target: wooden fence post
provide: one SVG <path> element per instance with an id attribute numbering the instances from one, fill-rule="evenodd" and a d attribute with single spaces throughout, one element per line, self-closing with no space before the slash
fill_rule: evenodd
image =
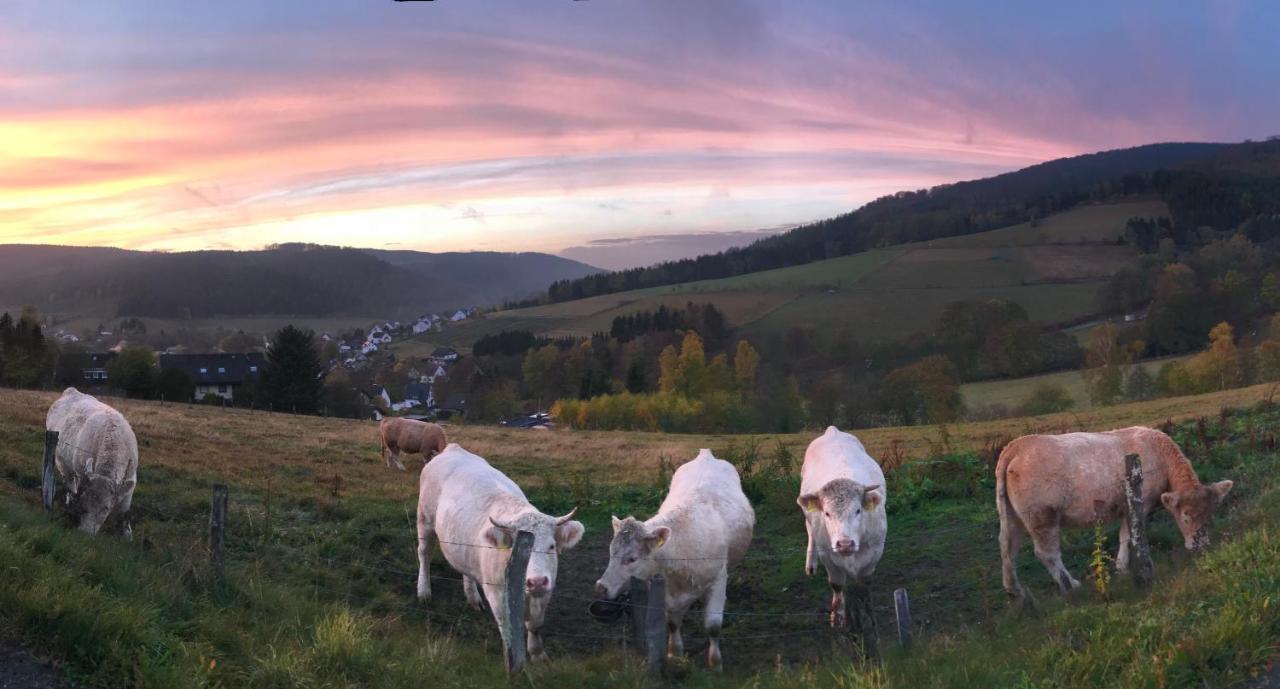
<path id="1" fill-rule="evenodd" d="M 228 500 L 228 487 L 224 484 L 215 484 L 212 489 L 212 496 L 209 526 L 209 550 L 210 564 L 215 580 L 222 581 L 224 574 L 224 549 L 226 516 Z"/>
<path id="2" fill-rule="evenodd" d="M 46 431 L 44 438 L 43 463 L 42 467 L 41 490 L 42 504 L 47 513 L 52 512 L 56 488 L 55 466 L 56 450 L 59 438 L 59 431 Z"/>
<path id="3" fill-rule="evenodd" d="M 506 591 L 505 595 L 506 621 L 502 631 L 506 669 L 509 675 L 521 671 L 527 659 L 525 624 L 525 590 L 528 564 L 533 543 L 533 533 L 519 530 L 516 535 L 512 553 L 506 568 Z"/>
<path id="4" fill-rule="evenodd" d="M 667 631 L 665 601 L 665 578 L 660 574 L 654 576 L 648 585 L 647 606 L 645 616 L 647 663 L 647 670 L 651 676 L 659 676 L 663 673 L 667 641 Z"/>
<path id="5" fill-rule="evenodd" d="M 1154 578 L 1153 565 L 1146 533 L 1145 513 L 1142 488 L 1143 476 L 1139 454 L 1128 454 L 1125 458 L 1125 475 L 1124 488 L 1128 508 L 1129 548 L 1129 568 L 1135 582 L 1138 586 L 1149 586 Z"/>
<path id="6" fill-rule="evenodd" d="M 649 583 L 636 577 L 632 577 L 630 581 L 629 594 L 630 616 L 631 624 L 630 635 L 635 644 L 638 652 L 647 656 L 647 614 L 649 595 Z"/>
<path id="7" fill-rule="evenodd" d="M 894 599 L 899 643 L 902 648 L 909 649 L 912 643 L 912 626 L 908 594 L 906 588 L 899 588 L 894 591 Z"/>

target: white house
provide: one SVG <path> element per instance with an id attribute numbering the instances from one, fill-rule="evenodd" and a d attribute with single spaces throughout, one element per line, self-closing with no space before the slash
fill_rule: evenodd
<path id="1" fill-rule="evenodd" d="M 385 333 L 378 341 L 384 344 L 392 343 L 392 337 L 389 333 Z"/>
<path id="2" fill-rule="evenodd" d="M 451 321 L 456 322 L 464 320 L 468 317 L 466 312 L 460 309 L 455 312 L 450 318 Z"/>
<path id="3" fill-rule="evenodd" d="M 420 334 L 429 331 L 432 326 L 431 322 L 426 320 L 420 320 L 414 324 L 412 331 L 415 334 Z"/>
<path id="4" fill-rule="evenodd" d="M 361 354 L 367 355 L 378 351 L 378 345 L 373 342 L 366 342 L 363 346 L 361 350 Z"/>

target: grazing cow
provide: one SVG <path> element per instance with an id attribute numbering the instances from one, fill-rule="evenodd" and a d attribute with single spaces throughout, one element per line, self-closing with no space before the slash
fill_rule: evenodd
<path id="1" fill-rule="evenodd" d="M 421 472 L 417 518 L 419 571 L 417 589 L 419 600 L 430 600 L 431 588 L 429 568 L 432 539 L 437 537 L 447 562 L 463 575 L 463 589 L 469 603 L 476 609 L 481 609 L 480 588 L 500 629 L 505 634 L 507 617 L 505 571 L 517 531 L 530 531 L 534 538 L 525 580 L 527 647 L 531 659 L 546 659 L 540 632 L 547 605 L 556 582 L 559 551 L 567 551 L 577 544 L 585 531 L 581 522 L 571 520 L 573 512 L 559 518 L 545 515 L 532 506 L 516 484 L 484 460 L 455 444 L 449 444 L 435 459 L 425 464 Z"/>
<path id="2" fill-rule="evenodd" d="M 824 565 L 833 594 L 830 607 L 831 626 L 845 626 L 845 588 L 850 579 L 857 585 L 866 605 L 866 584 L 882 556 L 887 528 L 886 504 L 887 494 L 882 470 L 856 437 L 831 426 L 808 446 L 803 463 L 800 493 L 797 502 L 803 511 L 808 535 L 805 569 L 807 575 L 816 574 L 818 561 Z"/>
<path id="3" fill-rule="evenodd" d="M 137 477 L 138 453 L 136 437 L 128 422 L 117 410 L 73 388 L 67 388 L 51 406 L 47 414 L 46 429 L 60 433 L 55 458 L 56 470 L 67 491 L 66 499 L 69 510 L 79 516 L 79 529 L 95 535 L 111 513 L 120 514 L 122 533 L 126 539 L 132 535 L 129 512 Z"/>
<path id="4" fill-rule="evenodd" d="M 656 516 L 642 523 L 630 516 L 623 520 L 613 517 L 614 534 L 610 547 L 610 561 L 596 588 L 601 597 L 614 600 L 627 591 L 632 576 L 646 580 L 660 573 L 666 578 L 665 609 L 669 633 L 668 654 L 675 657 L 683 654 L 681 626 L 684 615 L 695 601 L 703 600 L 705 609 L 705 628 L 710 640 L 707 663 L 713 670 L 721 667 L 719 637 L 725 604 L 728 566 L 744 557 L 751 541 L 755 519 L 753 511 L 741 488 L 739 476 L 732 464 L 716 458 L 704 448 L 695 459 L 679 467 L 673 474 L 670 489 Z"/>
<path id="5" fill-rule="evenodd" d="M 1031 536 L 1036 554 L 1064 593 L 1079 585 L 1062 564 L 1060 548 L 1060 527 L 1081 528 L 1122 520 L 1116 566 L 1120 571 L 1128 567 L 1129 535 L 1124 479 L 1125 455 L 1139 454 L 1143 473 L 1144 520 L 1159 502 L 1173 515 L 1189 550 L 1197 550 L 1208 544 L 1207 528 L 1213 513 L 1234 485 L 1230 480 L 1203 486 L 1187 458 L 1167 434 L 1141 426 L 1107 432 L 1024 436 L 1011 441 L 1001 452 L 996 469 L 996 499 L 1000 520 L 1000 541 L 1004 588 L 1012 595 L 1025 595 L 1016 575 L 1014 560 L 1025 536 Z"/>
<path id="6" fill-rule="evenodd" d="M 444 430 L 438 425 L 410 419 L 387 417 L 379 422 L 379 432 L 381 444 L 380 454 L 389 467 L 397 468 L 402 471 L 407 470 L 399 458 L 401 453 L 422 453 L 425 462 L 444 450 L 447 444 Z"/>

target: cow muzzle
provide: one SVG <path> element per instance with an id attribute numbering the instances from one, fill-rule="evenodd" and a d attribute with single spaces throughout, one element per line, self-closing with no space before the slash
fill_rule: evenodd
<path id="1" fill-rule="evenodd" d="M 538 596 L 547 595 L 550 591 L 550 578 L 545 576 L 534 576 L 526 578 L 526 592 L 531 595 Z"/>
<path id="2" fill-rule="evenodd" d="M 847 556 L 853 554 L 858 550 L 858 546 L 856 542 L 852 540 L 845 539 L 836 541 L 833 545 L 833 550 L 838 554 Z"/>

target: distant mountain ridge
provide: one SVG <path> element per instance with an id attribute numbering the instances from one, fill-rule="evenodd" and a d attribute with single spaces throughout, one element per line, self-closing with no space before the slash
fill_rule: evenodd
<path id="1" fill-rule="evenodd" d="M 941 185 L 929 189 L 899 192 L 873 201 L 848 213 L 805 225 L 742 247 L 697 257 L 554 283 L 547 292 L 553 303 L 605 294 L 726 277 L 803 264 L 892 245 L 980 232 L 1030 221 L 1042 216 L 1068 209 L 1096 194 L 1123 194 L 1128 184 L 1136 190 L 1147 188 L 1144 177 L 1161 170 L 1193 168 L 1197 165 L 1240 168 L 1242 160 L 1267 170 L 1275 142 L 1233 144 L 1188 142 L 1151 144 L 1054 160 L 988 178 Z"/>
<path id="2" fill-rule="evenodd" d="M 533 294 L 552 282 L 599 272 L 597 268 L 564 258 L 540 253 L 431 253 L 408 251 L 385 251 L 287 243 L 255 251 L 144 252 L 112 248 L 35 245 L 0 245 L 0 306 L 9 307 L 31 304 L 47 312 L 168 318 L 277 315 L 410 317 L 429 311 L 472 305 L 487 306 Z"/>

